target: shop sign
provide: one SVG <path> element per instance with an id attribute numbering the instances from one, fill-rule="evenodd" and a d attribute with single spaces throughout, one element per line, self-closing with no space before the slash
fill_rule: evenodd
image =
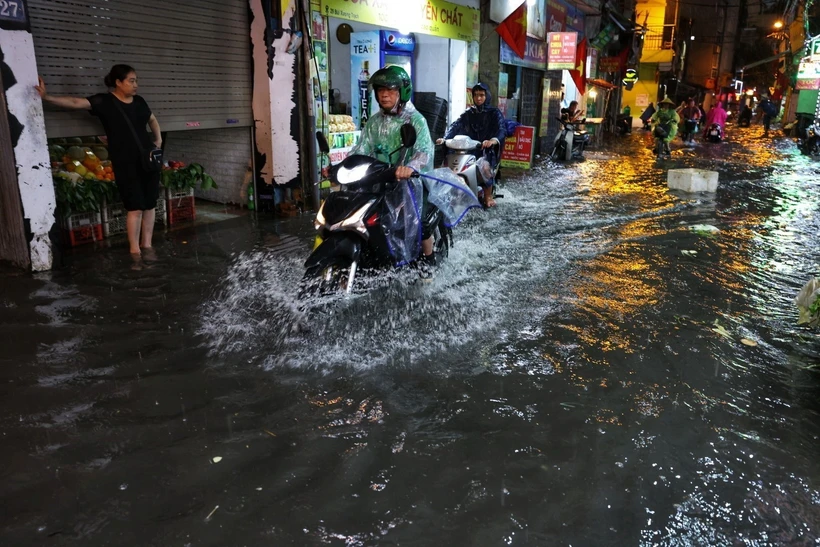
<path id="1" fill-rule="evenodd" d="M 508 74 L 504 72 L 499 73 L 498 86 L 498 97 L 497 101 L 498 107 L 502 114 L 506 117 L 507 115 L 508 80 Z"/>
<path id="2" fill-rule="evenodd" d="M 542 78 L 542 94 L 541 117 L 539 130 L 539 134 L 541 137 L 545 137 L 548 131 L 549 125 L 549 113 L 550 91 L 550 80 L 546 78 Z"/>
<path id="3" fill-rule="evenodd" d="M 550 32 L 548 35 L 548 70 L 573 70 L 576 66 L 576 57 L 577 33 L 573 32 Z"/>
<path id="4" fill-rule="evenodd" d="M 634 85 L 638 80 L 638 74 L 636 69 L 631 68 L 627 69 L 624 77 L 622 80 L 622 85 L 627 86 Z"/>
<path id="5" fill-rule="evenodd" d="M 505 139 L 500 164 L 505 167 L 519 168 L 524 169 L 530 169 L 532 164 L 535 128 L 530 126 L 517 126 L 514 135 Z"/>
<path id="6" fill-rule="evenodd" d="M 809 46 L 810 60 L 816 62 L 820 62 L 820 37 L 815 37 L 817 38 L 812 39 Z"/>
<path id="7" fill-rule="evenodd" d="M 384 27 L 399 29 L 406 33 L 415 32 L 464 41 L 479 40 L 480 36 L 479 18 L 480 10 L 459 5 L 443 0 L 322 0 L 322 11 L 328 16 Z"/>
<path id="8" fill-rule="evenodd" d="M 797 90 L 815 90 L 820 89 L 820 61 L 816 62 L 806 61 L 801 61 L 798 70 L 795 88 Z"/>
<path id="9" fill-rule="evenodd" d="M 599 59 L 598 66 L 598 73 L 613 72 L 618 72 L 620 68 L 621 61 L 621 57 L 617 56 L 613 56 L 609 57 L 603 57 Z"/>
<path id="10" fill-rule="evenodd" d="M 500 63 L 531 68 L 538 70 L 545 70 L 547 61 L 547 51 L 545 42 L 531 37 L 527 37 L 524 59 L 520 58 L 506 43 L 504 40 L 499 40 L 500 44 Z"/>
<path id="11" fill-rule="evenodd" d="M 547 28 L 548 32 L 560 32 L 564 31 L 567 12 L 566 6 L 554 0 L 548 0 L 547 5 Z"/>

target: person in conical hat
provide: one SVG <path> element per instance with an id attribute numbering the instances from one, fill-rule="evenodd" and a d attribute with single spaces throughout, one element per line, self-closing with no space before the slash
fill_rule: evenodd
<path id="1" fill-rule="evenodd" d="M 668 152 L 668 145 L 676 135 L 680 121 L 680 117 L 675 110 L 675 103 L 667 97 L 658 103 L 660 109 L 652 116 L 651 121 L 653 125 L 653 129 L 658 126 L 662 127 L 665 131 L 667 135 L 664 139 L 665 146 Z"/>

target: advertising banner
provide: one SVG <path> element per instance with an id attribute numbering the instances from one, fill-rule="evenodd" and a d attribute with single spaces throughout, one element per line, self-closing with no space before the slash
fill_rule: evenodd
<path id="1" fill-rule="evenodd" d="M 564 31 L 567 12 L 567 7 L 556 0 L 547 0 L 547 32 L 560 32 Z"/>
<path id="2" fill-rule="evenodd" d="M 532 36 L 542 41 L 546 38 L 547 11 L 546 11 L 545 0 L 536 0 L 533 2 L 528 2 L 527 10 L 527 33 Z"/>
<path id="3" fill-rule="evenodd" d="M 547 135 L 549 124 L 549 113 L 550 91 L 550 80 L 546 78 L 542 78 L 542 96 L 541 115 L 539 131 L 539 136 L 544 137 Z"/>
<path id="4" fill-rule="evenodd" d="M 370 103 L 373 98 L 368 88 L 368 82 L 372 73 L 379 69 L 380 61 L 380 31 L 369 31 L 367 32 L 355 32 L 350 35 L 351 61 L 351 112 L 355 128 L 363 128 L 371 112 Z"/>
<path id="5" fill-rule="evenodd" d="M 480 39 L 479 16 L 479 10 L 451 3 L 445 0 L 371 0 L 367 2 L 344 0 L 322 0 L 322 10 L 326 16 L 339 18 L 383 27 L 396 28 L 408 33 L 413 32 L 466 41 Z"/>
<path id="6" fill-rule="evenodd" d="M 820 61 L 815 62 L 807 61 L 801 61 L 799 65 L 796 82 L 795 90 L 815 90 L 820 89 Z"/>
<path id="7" fill-rule="evenodd" d="M 535 128 L 530 126 L 517 126 L 514 135 L 505 139 L 504 147 L 500 162 L 501 166 L 524 169 L 530 169 L 532 164 Z"/>
<path id="8" fill-rule="evenodd" d="M 546 43 L 531 37 L 527 37 L 525 55 L 523 59 L 518 56 L 503 40 L 499 40 L 500 44 L 500 62 L 506 64 L 531 68 L 542 71 L 546 69 L 547 55 Z"/>
<path id="9" fill-rule="evenodd" d="M 620 69 L 620 65 L 622 61 L 621 57 L 615 56 L 608 57 L 600 57 L 598 64 L 598 73 L 618 72 Z"/>
<path id="10" fill-rule="evenodd" d="M 574 32 L 550 32 L 548 35 L 548 70 L 571 70 L 575 69 L 576 50 L 577 44 L 577 34 Z"/>

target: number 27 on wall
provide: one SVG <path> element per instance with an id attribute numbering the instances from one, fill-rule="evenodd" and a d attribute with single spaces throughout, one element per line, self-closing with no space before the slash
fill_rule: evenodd
<path id="1" fill-rule="evenodd" d="M 21 6 L 17 0 L 0 0 L 0 17 L 15 19 L 21 18 L 22 14 L 18 14 L 21 10 Z"/>

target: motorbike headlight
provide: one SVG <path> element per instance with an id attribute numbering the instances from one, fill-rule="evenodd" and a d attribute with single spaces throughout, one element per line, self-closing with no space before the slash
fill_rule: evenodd
<path id="1" fill-rule="evenodd" d="M 361 180 L 367 173 L 367 171 L 370 166 L 369 164 L 362 164 L 350 169 L 344 167 L 340 167 L 337 172 L 337 180 L 339 184 L 344 185 Z"/>
<path id="2" fill-rule="evenodd" d="M 376 200 L 370 200 L 351 215 L 342 221 L 337 223 L 330 227 L 330 231 L 345 230 L 354 230 L 364 236 L 367 236 L 367 228 L 364 222 L 364 218 Z"/>
<path id="3" fill-rule="evenodd" d="M 325 203 L 323 202 L 321 205 L 319 210 L 315 218 L 314 223 L 314 229 L 319 230 L 325 226 L 326 222 L 323 212 L 324 207 Z"/>

